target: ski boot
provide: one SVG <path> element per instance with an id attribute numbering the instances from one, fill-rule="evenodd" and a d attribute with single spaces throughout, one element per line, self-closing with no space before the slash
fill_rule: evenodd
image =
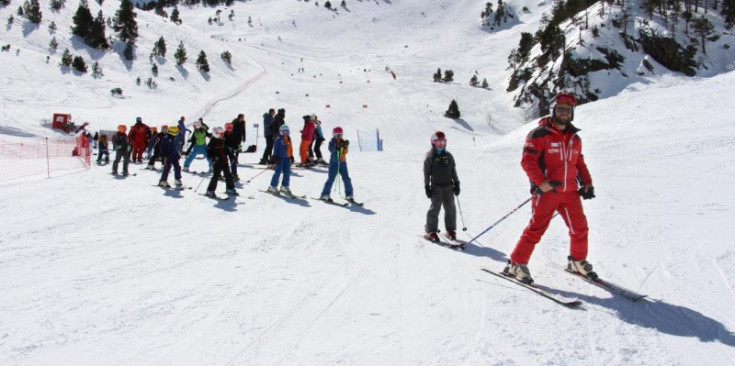
<path id="1" fill-rule="evenodd" d="M 579 274 L 589 279 L 594 280 L 598 280 L 598 275 L 594 272 L 591 264 L 585 260 L 577 261 L 572 256 L 568 256 L 568 271 Z"/>
<path id="2" fill-rule="evenodd" d="M 226 194 L 229 195 L 237 196 L 238 194 L 234 188 L 230 189 L 228 189 L 226 190 Z"/>
<path id="3" fill-rule="evenodd" d="M 518 281 L 529 285 L 533 283 L 534 281 L 531 276 L 530 271 L 527 265 L 523 264 L 515 263 L 509 260 L 505 268 L 502 273 L 507 276 L 511 277 L 515 277 Z"/>
<path id="4" fill-rule="evenodd" d="M 320 197 L 320 200 L 326 201 L 330 201 L 331 202 L 332 200 L 329 194 L 325 194 Z"/>
<path id="5" fill-rule="evenodd" d="M 288 195 L 292 195 L 291 191 L 290 191 L 289 187 L 285 186 L 281 186 L 280 191 L 280 192 Z"/>
<path id="6" fill-rule="evenodd" d="M 456 232 L 453 230 L 447 230 L 447 237 L 451 239 L 452 240 L 456 241 Z"/>
<path id="7" fill-rule="evenodd" d="M 277 194 L 278 193 L 278 189 L 277 188 L 273 186 L 269 186 L 266 191 L 266 192 L 271 193 Z"/>
<path id="8" fill-rule="evenodd" d="M 216 191 L 207 191 L 205 195 L 208 197 L 213 198 L 217 198 L 217 196 L 215 192 Z"/>
<path id="9" fill-rule="evenodd" d="M 181 189 L 183 188 L 183 184 L 181 180 L 177 179 L 176 178 L 175 183 L 176 189 Z"/>
<path id="10" fill-rule="evenodd" d="M 165 180 L 161 180 L 158 185 L 161 187 L 166 188 L 171 188 L 170 184 L 166 181 Z"/>
<path id="11" fill-rule="evenodd" d="M 439 243 L 440 240 L 437 233 L 435 232 L 430 232 L 432 233 L 427 233 L 426 238 L 430 241 L 434 243 Z"/>

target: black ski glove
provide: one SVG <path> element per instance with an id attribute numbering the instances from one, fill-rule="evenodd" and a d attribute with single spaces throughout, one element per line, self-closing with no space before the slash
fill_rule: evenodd
<path id="1" fill-rule="evenodd" d="M 578 191 L 581 197 L 586 200 L 592 199 L 596 197 L 594 193 L 594 188 L 595 187 L 591 186 L 589 188 L 583 187 L 581 187 Z"/>
<path id="2" fill-rule="evenodd" d="M 431 185 L 426 185 L 425 188 L 425 190 L 427 198 L 431 199 L 432 197 L 432 190 L 430 186 Z"/>
<path id="3" fill-rule="evenodd" d="M 457 196 L 460 194 L 460 182 L 458 181 L 454 183 L 453 192 L 456 197 Z"/>

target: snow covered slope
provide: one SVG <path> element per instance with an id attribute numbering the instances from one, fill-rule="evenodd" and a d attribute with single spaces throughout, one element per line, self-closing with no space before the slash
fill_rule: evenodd
<path id="1" fill-rule="evenodd" d="M 301 115 L 315 110 L 328 128 L 339 124 L 351 131 L 364 125 L 380 128 L 387 144 L 385 153 L 349 153 L 348 161 L 357 199 L 366 201 L 364 208 L 339 208 L 314 200 L 283 200 L 256 191 L 267 187 L 270 171 L 241 186 L 237 201 L 216 202 L 200 195 L 207 181 L 188 173 L 183 180 L 192 190 L 166 191 L 153 187 L 160 175 L 133 164 L 135 176 L 117 180 L 99 167 L 49 179 L 0 185 L 0 365 L 512 365 L 674 365 L 731 364 L 735 358 L 735 241 L 732 228 L 735 194 L 728 184 L 734 180 L 734 106 L 719 102 L 735 92 L 734 72 L 702 80 L 667 76 L 631 86 L 617 96 L 580 107 L 575 113 L 598 198 L 584 203 L 590 226 L 590 260 L 601 275 L 650 297 L 634 304 L 557 270 L 566 260 L 568 242 L 565 225 L 556 218 L 529 263 L 537 282 L 560 295 L 585 301 L 582 309 L 570 310 L 479 270 L 484 267 L 500 269 L 527 221 L 530 208 L 524 207 L 460 253 L 421 240 L 428 202 L 424 195 L 421 168 L 431 130 L 445 129 L 462 184 L 461 205 L 468 240 L 528 198 L 527 181 L 519 165 L 523 138 L 536 123 L 515 114 L 501 88 L 486 91 L 469 88 L 464 81 L 447 86 L 430 82 L 436 67 L 454 68 L 456 75 L 486 64 L 479 74 L 501 71 L 507 51 L 486 52 L 480 47 L 461 48 L 460 58 L 443 55 L 438 41 L 475 33 L 492 47 L 512 47 L 502 40 L 511 30 L 489 35 L 476 28 L 474 1 L 349 1 L 349 10 L 336 14 L 307 2 L 253 1 L 235 5 L 238 20 L 253 13 L 254 25 L 265 24 L 236 49 L 229 40 L 234 59 L 246 58 L 222 91 L 190 74 L 191 82 L 153 92 L 131 88 L 131 99 L 94 98 L 89 76 L 49 75 L 47 85 L 69 85 L 69 91 L 54 86 L 58 98 L 44 94 L 41 80 L 14 77 L 24 71 L 17 60 L 31 51 L 0 53 L 3 63 L 2 122 L 41 136 L 42 107 L 80 95 L 74 115 L 88 115 L 103 128 L 141 116 L 152 121 L 201 114 L 215 125 L 244 111 L 252 124 L 267 107 L 287 107 L 287 121 L 298 122 Z M 317 196 L 327 176 L 323 171 L 295 170 L 291 187 L 295 193 Z M 183 22 L 193 34 L 214 9 L 182 9 Z M 466 126 L 438 117 L 456 94 Z M 260 172 L 256 156 L 243 154 L 240 176 L 247 179 Z M 297 28 L 310 26 L 316 33 L 285 32 L 295 18 Z M 352 30 L 350 17 L 377 18 L 375 23 L 356 22 Z M 387 65 L 398 73 L 394 81 L 383 68 Z M 492 127 L 485 122 L 487 112 L 494 116 Z M 240 37 L 234 29 L 219 36 Z M 303 56 L 306 73 L 297 73 Z"/>

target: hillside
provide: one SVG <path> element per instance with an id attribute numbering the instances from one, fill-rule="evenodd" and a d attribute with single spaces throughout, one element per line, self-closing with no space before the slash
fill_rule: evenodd
<path id="1" fill-rule="evenodd" d="M 54 111 L 67 111 L 98 128 L 111 128 L 140 116 L 156 125 L 171 123 L 181 115 L 219 125 L 242 112 L 247 115 L 251 143 L 255 143 L 253 126 L 268 107 L 287 108 L 287 122 L 297 131 L 303 114 L 317 112 L 328 131 L 339 124 L 354 142 L 356 130 L 381 129 L 385 152 L 350 151 L 348 162 L 357 198 L 365 207 L 340 208 L 314 200 L 282 200 L 257 191 L 266 188 L 271 172 L 238 184 L 239 198 L 220 203 L 201 196 L 207 177 L 184 173 L 183 181 L 192 190 L 170 191 L 154 187 L 161 174 L 132 164 L 133 176 L 120 180 L 109 175 L 109 166 L 94 167 L 52 177 L 0 183 L 0 206 L 3 223 L 0 250 L 0 364 L 7 365 L 668 365 L 730 364 L 735 358 L 735 256 L 732 223 L 735 195 L 727 183 L 734 180 L 735 107 L 719 101 L 735 91 L 735 72 L 702 78 L 671 74 L 642 77 L 610 97 L 578 107 L 574 114 L 598 196 L 583 203 L 590 226 L 590 260 L 602 277 L 649 296 L 636 304 L 559 271 L 568 253 L 567 228 L 555 218 L 529 264 L 538 284 L 560 296 L 585 302 L 579 310 L 564 308 L 511 283 L 482 272 L 481 268 L 501 269 L 530 216 L 527 204 L 461 252 L 434 245 L 421 238 L 429 202 L 424 195 L 422 164 L 433 130 L 444 129 L 462 181 L 460 235 L 468 241 L 528 198 L 528 182 L 519 164 L 524 138 L 537 122 L 513 106 L 513 96 L 505 92 L 507 56 L 521 33 L 537 30 L 541 7 L 531 2 L 517 25 L 490 33 L 478 23 L 481 5 L 474 1 L 356 0 L 335 12 L 305 1 L 257 0 L 233 4 L 237 21 L 209 26 L 215 8 L 181 7 L 182 26 L 175 26 L 152 13 L 138 12 L 140 32 L 138 60 L 126 65 L 114 51 L 98 58 L 106 73 L 101 80 L 60 70 L 55 61 L 46 62 L 47 26 L 24 33 L 21 22 L 1 32 L 12 48 L 0 54 L 1 140 L 25 141 L 58 134 L 40 126 Z M 208 79 L 188 63 L 178 70 L 170 57 L 162 65 L 158 90 L 135 85 L 135 76 L 148 77 L 151 44 L 162 35 L 170 46 L 180 37 L 192 49 L 205 49 L 213 67 Z M 295 193 L 317 196 L 327 176 L 323 170 L 294 170 L 291 187 Z M 261 172 L 257 155 L 241 154 L 240 176 L 249 179 Z M 454 69 L 456 82 L 445 84 L 431 82 L 437 67 Z M 56 15 L 59 44 L 74 46 L 61 13 Z M 455 97 L 463 117 L 458 123 L 440 116 Z M 487 91 L 466 84 L 475 70 L 492 84 Z M 233 69 L 224 66 L 216 56 L 226 47 L 233 55 Z M 101 7 L 106 14 L 113 14 L 118 2 L 106 0 Z M 125 98 L 111 97 L 109 88 L 122 86 Z M 5 19 L 19 4 L 13 2 L 0 11 Z M 87 55 L 80 45 L 72 52 Z M 196 159 L 194 169 L 206 164 Z"/>

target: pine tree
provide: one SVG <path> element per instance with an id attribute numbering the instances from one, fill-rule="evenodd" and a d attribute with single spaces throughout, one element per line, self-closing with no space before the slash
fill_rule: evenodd
<path id="1" fill-rule="evenodd" d="M 132 2 L 129 0 L 122 0 L 113 20 L 113 28 L 118 34 L 119 39 L 125 42 L 134 44 L 138 36 L 138 27 L 135 18 L 136 16 Z"/>
<path id="2" fill-rule="evenodd" d="M 449 118 L 456 119 L 460 118 L 460 112 L 458 108 L 458 106 L 455 100 L 451 100 L 448 110 L 445 112 L 445 116 Z"/>
<path id="3" fill-rule="evenodd" d="M 65 0 L 51 0 L 50 2 L 50 6 L 52 10 L 58 11 L 62 8 L 63 8 L 65 4 Z"/>
<path id="4" fill-rule="evenodd" d="M 186 50 L 184 47 L 183 41 L 181 41 L 174 55 L 175 58 L 178 66 L 182 66 L 186 61 L 187 59 L 187 55 Z"/>
<path id="5" fill-rule="evenodd" d="M 327 0 L 324 5 L 325 8 L 330 9 L 331 9 L 331 3 Z"/>
<path id="6" fill-rule="evenodd" d="M 66 49 L 65 49 L 62 55 L 60 63 L 60 66 L 69 67 L 71 66 L 73 57 L 68 48 Z"/>
<path id="7" fill-rule="evenodd" d="M 165 39 L 161 36 L 158 41 L 155 42 L 152 54 L 159 57 L 164 57 L 164 59 L 167 51 L 166 46 Z"/>
<path id="8" fill-rule="evenodd" d="M 182 24 L 182 20 L 180 18 L 180 13 L 177 7 L 174 7 L 171 14 L 170 19 L 172 22 L 178 25 Z"/>
<path id="9" fill-rule="evenodd" d="M 20 5 L 17 11 L 17 15 L 20 16 L 24 16 L 24 13 L 22 5 L 21 7 Z"/>
<path id="10" fill-rule="evenodd" d="M 48 29 L 50 34 L 54 34 L 56 32 L 57 28 L 57 27 L 56 23 L 52 21 L 49 25 L 49 27 Z"/>
<path id="11" fill-rule="evenodd" d="M 14 22 L 14 17 L 11 13 L 11 16 L 10 14 L 7 20 L 7 27 L 10 28 Z"/>
<path id="12" fill-rule="evenodd" d="M 196 65 L 199 70 L 207 73 L 211 70 L 210 69 L 207 59 L 206 53 L 202 50 L 199 55 L 196 62 Z"/>
<path id="13" fill-rule="evenodd" d="M 487 81 L 486 78 L 484 78 L 482 84 L 481 83 L 482 88 L 486 89 L 490 86 L 489 85 Z"/>
<path id="14" fill-rule="evenodd" d="M 438 68 L 436 73 L 433 76 L 434 83 L 435 82 L 440 82 L 442 77 L 440 76 L 442 75 L 441 70 L 442 69 Z"/>
<path id="15" fill-rule="evenodd" d="M 446 71 L 445 69 L 445 75 L 443 79 L 444 82 L 447 83 L 452 82 L 454 74 L 452 70 L 447 69 Z"/>
<path id="16" fill-rule="evenodd" d="M 89 36 L 92 25 L 94 21 L 92 14 L 85 1 L 81 1 L 79 5 L 75 14 L 72 19 L 73 25 L 71 30 L 73 34 L 78 36 L 87 41 Z"/>
<path id="17" fill-rule="evenodd" d="M 714 26 L 705 16 L 698 18 L 694 21 L 692 25 L 694 32 L 700 36 L 703 54 L 707 55 L 705 46 L 706 38 L 714 32 Z"/>
<path id="18" fill-rule="evenodd" d="M 151 69 L 152 74 L 155 76 L 157 76 L 159 71 L 156 63 L 153 63 Z"/>
<path id="19" fill-rule="evenodd" d="M 0 0 L 0 7 L 3 7 L 9 5 L 10 1 L 11 0 Z"/>
<path id="20" fill-rule="evenodd" d="M 722 0 L 721 13 L 724 16 L 726 25 L 728 29 L 732 27 L 735 23 L 735 0 Z"/>
<path id="21" fill-rule="evenodd" d="M 92 68 L 92 76 L 96 78 L 100 78 L 100 77 L 104 76 L 102 69 L 98 62 L 95 62 Z"/>
<path id="22" fill-rule="evenodd" d="M 473 75 L 470 81 L 470 85 L 473 87 L 476 87 L 478 84 L 478 80 L 477 75 Z"/>
<path id="23" fill-rule="evenodd" d="M 32 23 L 36 24 L 40 24 L 42 18 L 42 14 L 38 0 L 26 0 L 24 3 L 23 8 L 27 19 Z"/>
<path id="24" fill-rule="evenodd" d="M 228 65 L 231 65 L 232 57 L 232 56 L 230 52 L 226 50 L 227 51 L 222 52 L 221 57 Z"/>
<path id="25" fill-rule="evenodd" d="M 104 50 L 108 49 L 110 46 L 107 40 L 107 37 L 105 33 L 106 29 L 105 21 L 104 16 L 100 9 L 97 16 L 93 21 L 91 25 L 87 43 L 93 47 Z"/>
<path id="26" fill-rule="evenodd" d="M 75 56 L 73 59 L 72 63 L 72 67 L 76 70 L 80 72 L 85 73 L 87 72 L 87 66 L 82 57 L 80 56 Z"/>
<path id="27" fill-rule="evenodd" d="M 52 50 L 57 50 L 58 46 L 58 42 L 54 36 L 49 43 L 49 48 L 54 49 Z"/>

